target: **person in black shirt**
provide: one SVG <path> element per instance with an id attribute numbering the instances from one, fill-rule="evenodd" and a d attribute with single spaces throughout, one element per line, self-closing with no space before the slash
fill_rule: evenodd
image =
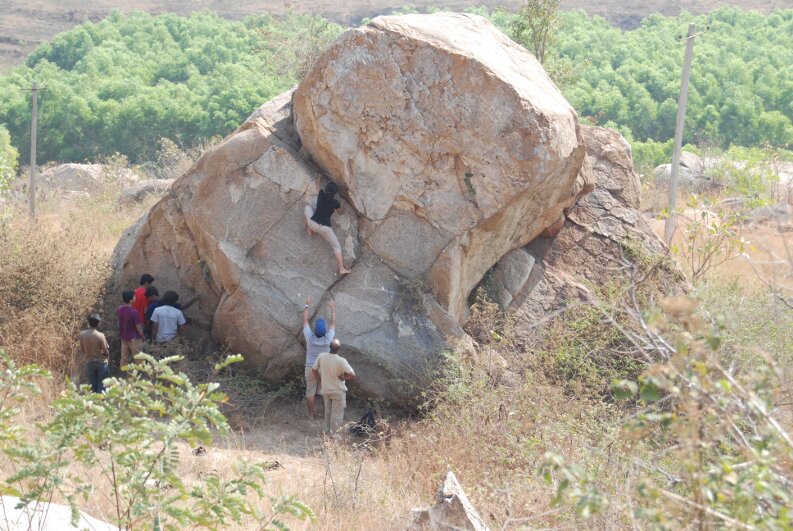
<path id="1" fill-rule="evenodd" d="M 327 183 L 324 189 L 320 189 L 318 193 L 317 204 L 315 210 L 310 204 L 306 206 L 304 212 L 307 225 L 307 232 L 310 237 L 315 233 L 319 233 L 330 245 L 333 250 L 334 254 L 339 270 L 339 274 L 343 275 L 350 272 L 344 265 L 341 247 L 338 239 L 332 229 L 330 219 L 334 211 L 342 213 L 342 206 L 340 202 L 336 197 L 337 189 L 337 185 L 332 181 Z M 316 185 L 319 187 L 319 180 Z"/>

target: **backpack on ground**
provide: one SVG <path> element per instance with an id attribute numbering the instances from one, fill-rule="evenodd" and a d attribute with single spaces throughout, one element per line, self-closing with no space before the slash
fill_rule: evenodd
<path id="1" fill-rule="evenodd" d="M 359 421 L 353 424 L 350 428 L 350 433 L 355 436 L 360 437 L 365 437 L 374 433 L 374 428 L 376 423 L 374 409 L 369 408 Z"/>

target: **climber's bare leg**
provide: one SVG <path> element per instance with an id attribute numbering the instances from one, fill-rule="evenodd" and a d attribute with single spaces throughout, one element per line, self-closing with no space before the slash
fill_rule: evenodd
<path id="1" fill-rule="evenodd" d="M 349 269 L 345 268 L 341 251 L 334 251 L 334 255 L 336 260 L 340 275 L 345 275 L 350 273 Z"/>
<path id="2" fill-rule="evenodd" d="M 313 236 L 314 232 L 311 228 L 311 222 L 312 224 L 311 218 L 314 214 L 314 209 L 310 205 L 306 205 L 304 211 L 304 215 L 306 222 L 306 230 L 309 237 Z"/>

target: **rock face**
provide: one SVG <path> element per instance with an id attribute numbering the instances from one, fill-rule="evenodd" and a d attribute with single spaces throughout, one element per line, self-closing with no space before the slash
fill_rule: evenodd
<path id="1" fill-rule="evenodd" d="M 445 351 L 469 340 L 461 328 L 469 292 L 499 258 L 563 219 L 563 212 L 593 186 L 591 169 L 583 164 L 585 148 L 576 116 L 530 54 L 510 41 L 480 16 L 448 15 L 378 17 L 368 27 L 348 31 L 327 51 L 293 94 L 287 93 L 262 106 L 235 132 L 201 158 L 126 236 L 117 249 L 118 287 L 131 287 L 142 272 L 153 273 L 159 289 L 175 289 L 185 298 L 201 295 L 187 314 L 219 344 L 239 353 L 266 378 L 278 379 L 304 360 L 300 314 L 308 295 L 320 304 L 312 318 L 328 315 L 326 303 L 331 296 L 336 301 L 343 352 L 357 371 L 352 393 L 406 403 L 416 397 Z M 331 220 L 352 273 L 339 279 L 329 246 L 320 238 L 306 236 L 303 208 L 314 201 L 319 169 L 341 186 L 344 212 Z M 517 265 L 504 274 L 505 289 L 511 294 L 530 268 Z"/>
<path id="2" fill-rule="evenodd" d="M 218 344 L 245 355 L 248 365 L 269 379 L 278 380 L 303 359 L 301 311 L 308 295 L 321 304 L 312 318 L 328 314 L 325 301 L 334 296 L 339 316 L 338 333 L 345 346 L 343 353 L 356 368 L 358 386 L 352 388 L 358 395 L 383 397 L 399 404 L 416 396 L 411 384 L 444 349 L 454 348 L 458 340 L 465 337 L 459 325 L 428 295 L 386 266 L 374 253 L 361 245 L 355 212 L 345 203 L 345 214 L 333 216 L 334 229 L 342 245 L 345 261 L 354 264 L 351 274 L 339 279 L 328 245 L 317 236 L 306 236 L 303 208 L 307 202 L 315 202 L 315 167 L 298 150 L 298 139 L 292 127 L 290 92 L 266 104 L 220 145 L 203 156 L 122 240 L 117 249 L 118 285 L 131 286 L 142 272 L 152 272 L 160 289 L 175 289 L 183 298 L 201 297 L 187 313 L 198 326 L 208 329 Z"/>
<path id="3" fill-rule="evenodd" d="M 407 278 L 427 278 L 445 309 L 455 318 L 464 317 L 467 294 L 502 254 L 527 243 L 557 220 L 587 184 L 576 180 L 585 152 L 575 112 L 558 91 L 533 56 L 500 33 L 485 19 L 468 14 L 377 17 L 366 27 L 346 32 L 322 57 L 294 94 L 296 126 L 304 147 L 316 163 L 348 190 L 350 201 L 361 216 L 363 239 L 391 268 Z"/>
<path id="4" fill-rule="evenodd" d="M 594 288 L 606 285 L 614 280 L 627 279 L 628 270 L 623 268 L 641 259 L 660 260 L 667 250 L 640 211 L 641 183 L 633 168 L 630 146 L 618 132 L 604 128 L 583 126 L 582 130 L 587 147 L 587 163 L 591 166 L 596 182 L 595 191 L 581 198 L 570 210 L 564 225 L 555 237 L 539 237 L 520 251 L 537 260 L 525 283 L 515 290 L 510 306 L 517 318 L 518 330 L 535 330 L 571 303 L 587 298 Z M 662 281 L 671 286 L 682 281 L 677 272 L 661 266 L 657 271 Z M 506 255 L 495 268 L 503 267 L 510 255 Z"/>

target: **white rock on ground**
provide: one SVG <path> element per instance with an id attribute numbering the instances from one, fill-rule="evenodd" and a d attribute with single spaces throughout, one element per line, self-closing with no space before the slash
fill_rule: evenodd
<path id="1" fill-rule="evenodd" d="M 67 506 L 53 503 L 39 502 L 32 502 L 17 509 L 19 498 L 3 495 L 0 499 L 0 529 L 7 531 L 61 531 L 76 530 L 107 531 L 118 531 L 116 527 L 92 517 L 81 512 L 76 526 L 71 525 L 71 509 Z"/>

